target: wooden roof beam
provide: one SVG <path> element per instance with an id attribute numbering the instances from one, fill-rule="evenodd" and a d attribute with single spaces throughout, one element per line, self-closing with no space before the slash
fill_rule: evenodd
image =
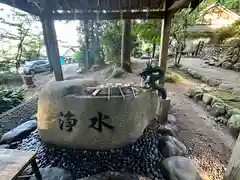
<path id="1" fill-rule="evenodd" d="M 37 16 L 41 13 L 40 12 L 37 8 L 38 7 L 33 8 L 35 7 L 31 7 L 31 5 L 22 0 L 12 1 L 4 0 L 0 0 L 0 3 L 3 3 L 13 7 L 21 10 L 31 14 Z"/>
<path id="2" fill-rule="evenodd" d="M 63 13 L 53 14 L 53 19 L 56 20 L 96 20 L 97 18 L 97 13 L 93 12 L 89 13 L 85 12 L 87 13 Z M 123 12 L 122 14 L 122 18 L 123 20 L 128 19 L 146 19 L 147 12 Z M 121 13 L 117 12 L 109 12 L 107 13 L 99 13 L 98 18 L 99 16 L 99 20 L 120 20 L 121 18 Z M 157 11 L 153 12 L 148 12 L 148 19 L 160 19 L 164 18 L 164 11 Z"/>

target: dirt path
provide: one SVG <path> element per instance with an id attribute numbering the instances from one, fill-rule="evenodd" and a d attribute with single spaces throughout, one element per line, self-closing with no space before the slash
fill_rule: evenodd
<path id="1" fill-rule="evenodd" d="M 187 84 L 180 83 L 174 84 L 167 84 L 166 87 L 173 106 L 172 109 L 173 114 L 176 116 L 177 121 L 177 125 L 179 128 L 178 134 L 178 138 L 188 147 L 189 151 L 189 156 L 193 159 L 195 159 L 198 164 L 203 170 L 207 172 L 211 180 L 221 180 L 225 171 L 226 166 L 230 157 L 232 148 L 234 143 L 234 138 L 230 134 L 227 128 L 220 125 L 216 123 L 213 119 L 201 106 L 197 104 L 186 96 L 187 91 L 189 87 L 196 84 L 186 80 Z M 108 68 L 95 72 L 90 72 L 80 76 L 84 77 L 89 77 L 93 78 L 102 83 L 133 83 L 140 84 L 140 78 L 136 75 L 139 70 L 145 66 L 144 61 L 142 60 L 140 61 L 135 61 L 133 64 L 133 74 L 128 74 L 124 75 L 121 79 L 112 79 L 106 78 Z"/>
<path id="2" fill-rule="evenodd" d="M 189 68 L 196 71 L 200 74 L 208 78 L 219 80 L 221 83 L 230 84 L 234 88 L 239 88 L 240 86 L 240 73 L 230 70 L 220 68 L 212 66 L 210 66 L 204 63 L 204 61 L 198 58 L 183 58 L 181 61 L 182 65 L 187 68 Z"/>
<path id="3" fill-rule="evenodd" d="M 168 93 L 172 103 L 173 107 L 172 109 L 177 120 L 177 125 L 179 128 L 178 134 L 178 138 L 188 147 L 190 157 L 196 160 L 199 165 L 203 170 L 207 172 L 211 179 L 218 180 L 222 179 L 227 164 L 230 157 L 232 148 L 234 144 L 234 138 L 230 134 L 227 128 L 220 125 L 216 123 L 213 119 L 200 105 L 189 99 L 184 95 L 187 91 L 187 85 L 179 83 L 180 84 L 168 84 L 167 87 Z"/>

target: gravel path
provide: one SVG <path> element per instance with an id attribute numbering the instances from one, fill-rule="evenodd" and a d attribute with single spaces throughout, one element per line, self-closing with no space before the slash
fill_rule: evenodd
<path id="1" fill-rule="evenodd" d="M 221 82 L 228 84 L 231 84 L 233 88 L 240 87 L 240 74 L 239 72 L 235 72 L 231 70 L 228 70 L 212 66 L 210 66 L 204 63 L 204 61 L 198 58 L 183 58 L 181 61 L 182 65 L 187 68 L 189 68 L 196 71 L 200 74 L 208 78 L 212 78 L 220 81 Z"/>
<path id="2" fill-rule="evenodd" d="M 168 93 L 171 100 L 173 106 L 172 110 L 177 120 L 177 124 L 179 128 L 178 133 L 178 137 L 188 148 L 190 157 L 195 160 L 202 169 L 207 172 L 211 180 L 222 180 L 225 169 L 231 154 L 232 148 L 234 144 L 234 138 L 230 134 L 229 130 L 225 127 L 218 124 L 214 121 L 212 116 L 205 112 L 201 105 L 197 104 L 186 96 L 185 94 L 188 88 L 188 85 L 179 83 L 180 84 L 168 84 L 167 87 Z"/>

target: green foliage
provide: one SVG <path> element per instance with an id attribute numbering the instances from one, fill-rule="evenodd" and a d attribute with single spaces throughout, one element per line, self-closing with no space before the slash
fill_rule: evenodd
<path id="1" fill-rule="evenodd" d="M 80 67 L 84 66 L 84 52 L 83 51 L 79 51 L 74 53 L 73 53 L 72 57 L 73 61 L 78 63 Z"/>
<path id="2" fill-rule="evenodd" d="M 6 88 L 2 86 L 1 88 L 0 86 L 0 113 L 2 113 L 20 104 L 24 99 L 24 93 L 22 89 L 6 89 Z"/>
<path id="3" fill-rule="evenodd" d="M 175 83 L 183 81 L 183 77 L 182 77 L 179 75 L 175 73 L 171 72 L 167 72 L 165 76 L 165 82 L 170 83 Z"/>
<path id="4" fill-rule="evenodd" d="M 16 73 L 12 73 L 7 71 L 5 72 L 0 74 L 0 85 L 2 85 L 15 82 L 22 82 L 22 79 L 20 75 Z"/>
<path id="5" fill-rule="evenodd" d="M 101 42 L 103 49 L 105 57 L 105 59 L 107 62 L 114 63 L 119 65 L 120 64 L 121 48 L 121 37 L 122 39 L 121 32 L 121 28 L 120 23 L 116 21 L 117 22 L 105 22 L 105 24 L 103 26 L 104 30 L 105 29 L 102 33 L 101 40 Z"/>
<path id="6" fill-rule="evenodd" d="M 149 20 L 145 21 L 133 21 L 133 29 L 134 33 L 138 35 L 140 38 L 149 43 L 156 43 L 160 42 L 161 32 L 160 34 L 161 25 L 161 21 L 159 20 Z"/>
<path id="7" fill-rule="evenodd" d="M 115 64 L 120 65 L 121 50 L 122 32 L 122 23 L 121 23 L 118 21 L 113 21 L 115 22 L 110 21 L 106 21 L 100 25 L 102 30 L 100 38 L 101 45 L 103 48 L 104 55 L 107 62 Z M 132 33 L 130 39 L 131 37 L 131 41 L 130 50 L 131 52 L 138 44 L 137 38 L 135 34 Z"/>
<path id="8" fill-rule="evenodd" d="M 221 42 L 222 42 L 227 39 L 232 38 L 240 38 L 240 21 L 236 21 L 236 22 L 229 26 L 221 28 L 218 30 L 217 31 L 217 37 L 220 43 Z"/>
<path id="9" fill-rule="evenodd" d="M 18 69 L 26 60 L 30 60 L 38 58 L 40 53 L 40 50 L 43 46 L 43 38 L 38 26 L 36 22 L 38 19 L 35 17 L 21 11 L 17 10 L 11 10 L 7 9 L 3 14 L 0 19 L 0 42 L 4 45 L 0 53 L 0 61 L 4 61 L 11 65 L 14 65 Z"/>

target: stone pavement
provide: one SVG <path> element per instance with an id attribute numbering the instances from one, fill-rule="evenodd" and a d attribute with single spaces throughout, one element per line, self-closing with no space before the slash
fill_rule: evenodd
<path id="1" fill-rule="evenodd" d="M 224 85 L 229 86 L 231 86 L 233 91 L 237 93 L 240 93 L 240 73 L 229 70 L 223 69 L 216 67 L 210 66 L 204 63 L 204 60 L 202 60 L 198 58 L 182 58 L 181 62 L 184 68 L 188 68 L 194 71 L 195 71 L 202 76 L 203 76 L 208 79 L 212 79 L 216 80 L 220 82 L 219 87 L 224 87 Z"/>

